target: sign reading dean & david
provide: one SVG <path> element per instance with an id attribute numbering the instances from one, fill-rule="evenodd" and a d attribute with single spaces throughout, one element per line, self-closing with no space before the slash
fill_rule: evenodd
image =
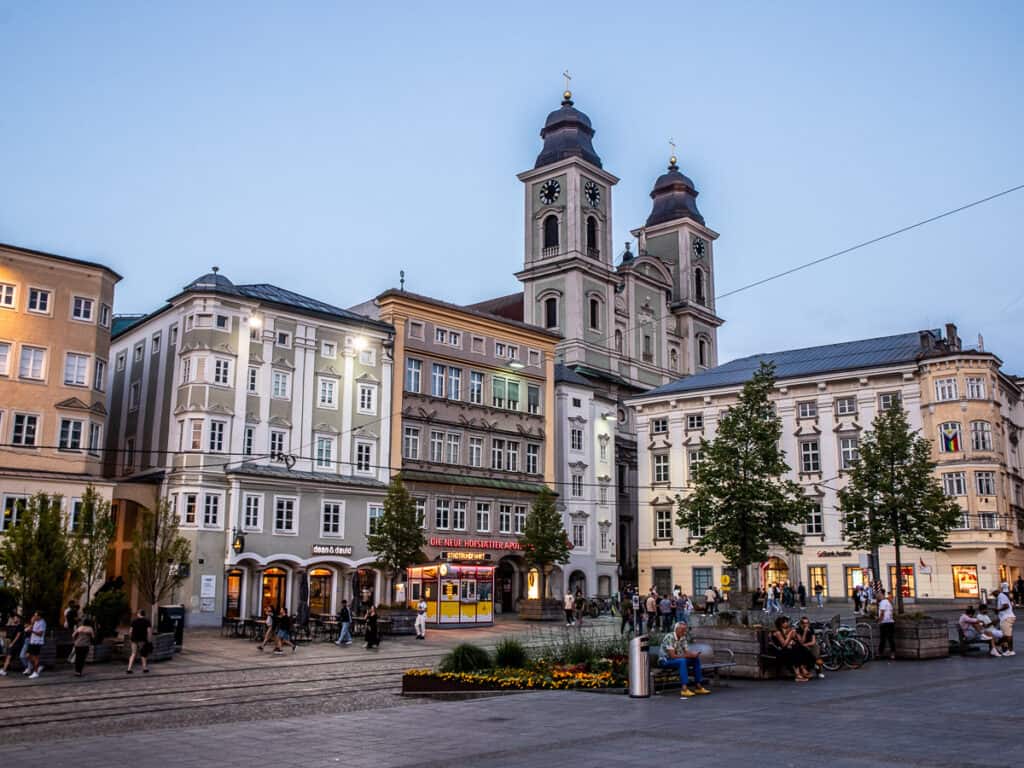
<path id="1" fill-rule="evenodd" d="M 523 548 L 517 540 L 469 539 L 447 537 L 429 537 L 428 546 L 461 549 L 483 549 L 500 550 L 519 551 Z"/>
<path id="2" fill-rule="evenodd" d="M 331 555 L 346 556 L 354 554 L 352 545 L 339 545 L 313 544 L 311 551 L 312 555 Z"/>

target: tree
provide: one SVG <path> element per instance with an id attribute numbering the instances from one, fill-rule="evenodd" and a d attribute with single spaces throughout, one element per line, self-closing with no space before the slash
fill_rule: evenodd
<path id="1" fill-rule="evenodd" d="M 160 500 L 154 510 L 141 508 L 138 524 L 133 534 L 131 554 L 127 570 L 130 578 L 139 591 L 140 595 L 151 611 L 185 580 L 186 574 L 177 566 L 191 561 L 191 546 L 187 539 L 179 535 L 178 518 L 166 500 Z"/>
<path id="2" fill-rule="evenodd" d="M 850 471 L 849 483 L 838 494 L 840 510 L 844 517 L 845 537 L 856 547 L 873 550 L 882 545 L 892 544 L 895 548 L 897 613 L 903 613 L 901 550 L 904 546 L 931 551 L 945 550 L 949 531 L 960 521 L 961 510 L 956 502 L 946 497 L 934 472 L 936 464 L 932 459 L 932 441 L 912 432 L 903 407 L 895 406 L 881 412 L 873 419 L 872 430 L 861 436 L 859 457 Z"/>
<path id="3" fill-rule="evenodd" d="M 769 399 L 774 383 L 774 364 L 762 362 L 760 368 L 744 386 L 737 402 L 722 415 L 714 441 L 701 440 L 701 460 L 695 474 L 693 492 L 678 500 L 677 523 L 680 527 L 701 531 L 700 539 L 683 549 L 701 554 L 716 550 L 740 575 L 740 591 L 746 589 L 746 566 L 766 560 L 773 545 L 794 553 L 802 548 L 803 540 L 797 526 L 805 523 L 811 511 L 811 503 L 797 483 L 782 478 L 791 470 L 780 447 L 782 425 Z"/>
<path id="4" fill-rule="evenodd" d="M 102 498 L 90 484 L 82 495 L 77 524 L 69 536 L 69 560 L 72 567 L 81 578 L 84 589 L 83 604 L 87 604 L 91 598 L 93 586 L 98 582 L 105 570 L 109 547 L 114 538 L 116 530 L 116 522 L 111 510 L 111 504 Z"/>
<path id="5" fill-rule="evenodd" d="M 546 571 L 551 565 L 569 563 L 571 549 L 560 512 L 556 509 L 554 493 L 545 485 L 538 494 L 525 520 L 523 533 L 519 538 L 523 551 L 523 557 L 528 565 L 537 568 L 540 578 L 540 594 L 542 599 L 547 595 Z"/>
<path id="6" fill-rule="evenodd" d="M 406 489 L 400 477 L 395 476 L 390 483 L 383 505 L 383 513 L 377 519 L 372 531 L 367 538 L 368 549 L 377 556 L 377 562 L 389 572 L 393 578 L 410 566 L 423 559 L 422 549 L 427 545 L 422 526 L 418 516 L 415 502 Z"/>
<path id="7" fill-rule="evenodd" d="M 0 570 L 17 591 L 20 598 L 23 612 L 40 611 L 52 627 L 61 615 L 68 558 L 67 536 L 63 523 L 60 495 L 35 494 L 20 510 L 17 522 L 8 528 L 0 543 Z"/>

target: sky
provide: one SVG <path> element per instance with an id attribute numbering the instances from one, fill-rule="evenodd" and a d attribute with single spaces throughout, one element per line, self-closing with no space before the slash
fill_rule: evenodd
<path id="1" fill-rule="evenodd" d="M 557 108 L 568 68 L 577 107 L 591 116 L 605 169 L 622 179 L 613 192 L 614 237 L 617 251 L 650 212 L 649 192 L 676 140 L 681 169 L 695 181 L 706 223 L 721 235 L 715 251 L 718 294 L 1023 183 L 1024 3 L 783 3 L 699 2 L 478 3 L 200 3 L 0 2 L 0 241 L 101 262 L 125 275 L 116 292 L 116 313 L 148 312 L 214 265 L 236 283 L 272 283 L 347 307 L 396 285 L 403 269 L 408 289 L 463 304 L 515 291 L 523 257 L 523 193 L 515 174 L 533 166 L 546 113 Z M 966 345 L 983 344 L 1003 358 L 1007 372 L 1024 374 L 1024 285 L 1019 235 L 1024 209 L 1024 190 L 720 301 L 719 359 L 956 324 Z"/>

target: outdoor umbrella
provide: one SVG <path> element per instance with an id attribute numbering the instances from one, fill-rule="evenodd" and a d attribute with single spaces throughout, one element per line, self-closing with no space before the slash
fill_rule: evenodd
<path id="1" fill-rule="evenodd" d="M 309 584 L 307 575 L 303 573 L 299 587 L 299 603 L 297 609 L 297 621 L 300 626 L 304 626 L 308 623 L 309 615 Z"/>

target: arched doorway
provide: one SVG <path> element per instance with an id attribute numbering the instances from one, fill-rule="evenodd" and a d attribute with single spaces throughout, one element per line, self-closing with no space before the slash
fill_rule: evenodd
<path id="1" fill-rule="evenodd" d="M 368 609 L 368 605 L 376 605 L 376 589 L 377 571 L 369 568 L 360 568 L 352 573 L 352 583 L 353 605 L 357 613 L 361 613 Z"/>
<path id="2" fill-rule="evenodd" d="M 276 613 L 286 606 L 286 570 L 276 567 L 271 567 L 263 571 L 261 583 L 261 593 L 260 606 L 264 616 L 269 610 Z"/>
<path id="3" fill-rule="evenodd" d="M 569 581 L 569 591 L 575 595 L 578 590 L 585 598 L 587 595 L 586 575 L 580 570 L 575 570 L 570 574 Z"/>
<path id="4" fill-rule="evenodd" d="M 237 619 L 241 617 L 241 602 L 243 578 L 243 571 L 238 568 L 232 568 L 227 572 L 226 581 L 225 617 Z"/>
<path id="5" fill-rule="evenodd" d="M 762 587 L 774 584 L 783 585 L 789 581 L 789 568 L 787 563 L 779 557 L 771 557 L 762 566 Z"/>
<path id="6" fill-rule="evenodd" d="M 311 569 L 309 573 L 309 608 L 311 615 L 332 614 L 332 602 L 334 575 L 330 569 L 320 567 Z"/>
<path id="7" fill-rule="evenodd" d="M 497 602 L 500 604 L 502 613 L 510 613 L 514 611 L 515 605 L 515 598 L 514 589 L 517 576 L 516 568 L 508 558 L 504 558 L 499 562 L 495 574 L 496 581 L 495 585 Z"/>

